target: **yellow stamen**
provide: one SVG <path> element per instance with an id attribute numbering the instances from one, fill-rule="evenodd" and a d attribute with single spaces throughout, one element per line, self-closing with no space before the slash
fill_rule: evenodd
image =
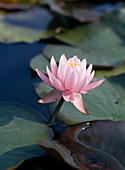
<path id="1" fill-rule="evenodd" d="M 75 61 L 75 65 L 73 61 L 71 65 L 71 62 L 68 62 L 68 65 L 72 67 L 72 68 L 77 65 L 78 66 L 80 66 L 80 64 L 77 64 Z"/>
<path id="2" fill-rule="evenodd" d="M 80 66 L 80 64 L 75 63 L 75 65 Z"/>
<path id="3" fill-rule="evenodd" d="M 69 67 L 71 64 L 69 61 L 68 63 Z"/>

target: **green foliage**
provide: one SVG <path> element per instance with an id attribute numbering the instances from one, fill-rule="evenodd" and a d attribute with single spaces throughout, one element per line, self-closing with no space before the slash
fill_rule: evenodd
<path id="1" fill-rule="evenodd" d="M 57 62 L 58 61 L 59 61 L 60 56 L 64 53 L 65 53 L 66 57 L 69 58 L 75 56 L 73 55 L 77 55 L 81 60 L 85 58 L 87 59 L 88 64 L 92 64 L 91 63 L 95 65 L 102 66 L 110 66 L 112 67 L 117 65 L 124 59 L 123 54 L 116 55 L 116 58 L 112 53 L 108 54 L 106 50 L 106 54 L 105 52 L 91 50 L 91 51 L 82 50 L 81 48 L 75 47 L 71 47 L 64 45 L 49 45 L 47 46 L 46 47 L 44 51 L 45 56 L 48 56 L 46 57 L 51 58 L 51 56 L 54 56 Z M 93 45 L 95 44 L 94 42 Z M 107 48 L 106 46 L 105 48 Z"/>
<path id="2" fill-rule="evenodd" d="M 30 66 L 34 71 L 36 68 L 40 70 L 44 73 L 46 73 L 46 66 L 49 65 L 49 60 L 48 59 L 44 57 L 45 56 L 41 54 L 36 56 L 30 61 Z"/>
<path id="3" fill-rule="evenodd" d="M 125 115 L 124 117 L 125 111 L 125 81 L 124 77 L 125 75 L 124 74 L 119 76 L 111 78 L 110 78 L 104 81 L 102 85 L 95 89 L 90 91 L 87 95 L 83 95 L 83 99 L 85 102 L 89 111 L 90 115 L 85 115 L 82 113 L 81 113 L 70 103 L 65 102 L 61 109 L 60 113 L 58 114 L 58 118 L 62 123 L 70 125 L 82 122 L 97 120 L 103 120 L 107 119 L 112 120 L 124 120 L 125 122 Z M 44 83 L 43 82 L 41 83 L 35 86 L 35 88 L 37 93 L 41 98 L 51 90 L 49 86 Z M 52 106 L 55 107 L 55 105 Z"/>
<path id="4" fill-rule="evenodd" d="M 105 61 L 105 63 L 104 63 L 106 66 L 106 62 L 111 64 L 112 65 L 116 66 L 122 61 L 125 59 L 125 47 L 124 49 L 125 40 L 124 38 L 122 39 L 111 29 L 103 25 L 97 24 L 90 24 L 86 26 L 80 26 L 59 35 L 56 35 L 56 38 L 66 43 L 80 47 L 83 51 L 91 53 L 96 56 L 96 60 L 98 60 L 99 57 Z"/>
<path id="5" fill-rule="evenodd" d="M 114 76 L 125 73 L 125 63 L 122 63 L 122 64 L 115 68 L 111 70 L 104 70 L 96 71 L 96 77 L 109 77 Z"/>
<path id="6" fill-rule="evenodd" d="M 38 144 L 49 154 L 53 157 L 57 158 L 70 167 L 77 169 L 116 169 L 121 170 L 125 168 L 125 122 L 125 46 L 125 11 L 124 7 L 115 11 L 106 13 L 92 5 L 103 1 L 91 1 L 84 2 L 81 0 L 24 0 L 0 0 L 0 7 L 2 10 L 0 20 L 0 42 L 5 43 L 24 43 L 42 42 L 47 44 L 41 54 L 34 57 L 30 62 L 30 66 L 34 72 L 36 68 L 46 74 L 46 67 L 53 55 L 58 63 L 61 55 L 65 54 L 67 58 L 77 55 L 82 60 L 86 57 L 88 64 L 93 64 L 96 71 L 96 81 L 101 77 L 106 77 L 105 81 L 97 88 L 84 95 L 83 98 L 90 115 L 85 115 L 81 113 L 70 103 L 65 102 L 60 111 L 57 118 L 60 124 L 59 127 L 55 126 L 54 132 L 56 138 L 58 129 L 62 124 L 70 127 L 65 131 L 63 131 L 57 140 L 52 140 L 52 133 L 45 120 L 42 116 L 42 109 L 40 114 L 30 109 L 20 105 L 12 103 L 0 103 L 0 169 L 3 170 L 8 168 L 13 169 L 38 169 L 49 169 L 45 164 L 49 166 L 50 160 L 44 161 L 44 157 L 48 157 L 44 151 L 36 144 Z M 35 90 L 39 97 L 42 97 L 53 89 L 41 81 L 39 84 L 36 79 L 34 86 Z M 53 165 L 54 169 L 65 169 L 62 165 L 56 167 L 54 162 Z M 56 103 L 49 105 L 50 111 L 54 110 Z"/>
<path id="7" fill-rule="evenodd" d="M 110 12 L 112 13 L 108 13 L 103 16 L 100 18 L 100 22 L 110 27 L 120 35 L 125 36 L 125 30 L 124 32 L 125 22 L 125 9 L 123 8 L 119 9 L 121 10 Z"/>
<path id="8" fill-rule="evenodd" d="M 45 31 L 52 18 L 51 14 L 46 10 L 46 9 L 37 7 L 32 10 L 33 9 L 30 9 L 24 12 L 20 12 L 15 15 L 14 13 L 10 14 L 2 15 L 2 17 L 0 19 L 0 42 L 26 42 L 31 43 L 39 40 L 42 33 L 43 32 Z M 45 21 L 44 24 L 45 25 L 43 25 L 42 21 Z M 44 19 L 45 18 L 47 18 L 46 21 Z M 41 22 L 38 21 L 42 20 L 41 21 Z"/>
<path id="9" fill-rule="evenodd" d="M 1 170 L 4 170 L 13 166 L 14 166 L 19 163 L 26 159 L 37 156 L 45 155 L 45 153 L 38 147 L 37 142 L 40 140 L 51 140 L 52 136 L 50 132 L 49 128 L 46 124 L 45 119 L 38 113 L 27 108 L 26 107 L 15 104 L 9 103 L 0 103 L 0 166 Z"/>

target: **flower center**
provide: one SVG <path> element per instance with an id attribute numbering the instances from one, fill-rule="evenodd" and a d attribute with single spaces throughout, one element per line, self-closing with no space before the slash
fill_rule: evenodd
<path id="1" fill-rule="evenodd" d="M 75 62 L 76 63 L 72 62 L 73 63 L 69 62 L 68 61 L 68 65 L 72 67 L 73 68 L 75 66 L 80 66 L 80 64 L 78 64 Z"/>

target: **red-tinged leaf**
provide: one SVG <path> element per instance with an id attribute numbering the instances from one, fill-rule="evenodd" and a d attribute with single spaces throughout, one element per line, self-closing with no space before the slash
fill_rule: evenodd
<path id="1" fill-rule="evenodd" d="M 116 169 L 123 170 L 125 167 L 125 156 L 124 158 L 125 152 L 125 122 L 121 121 L 117 122 L 113 121 L 106 120 L 108 121 L 98 121 L 86 123 L 75 125 L 70 127 L 62 133 L 57 141 L 40 141 L 39 144 L 46 152 L 57 159 L 62 161 L 69 165 L 75 169 L 77 169 L 84 170 L 82 169 L 89 170 L 108 169 L 112 170 Z"/>

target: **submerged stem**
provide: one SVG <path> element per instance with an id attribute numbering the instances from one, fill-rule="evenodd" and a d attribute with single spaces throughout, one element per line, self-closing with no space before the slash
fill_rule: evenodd
<path id="1" fill-rule="evenodd" d="M 55 119 L 60 109 L 64 102 L 64 101 L 63 97 L 62 97 L 56 107 L 51 117 L 48 122 L 48 125 L 51 126 Z"/>

